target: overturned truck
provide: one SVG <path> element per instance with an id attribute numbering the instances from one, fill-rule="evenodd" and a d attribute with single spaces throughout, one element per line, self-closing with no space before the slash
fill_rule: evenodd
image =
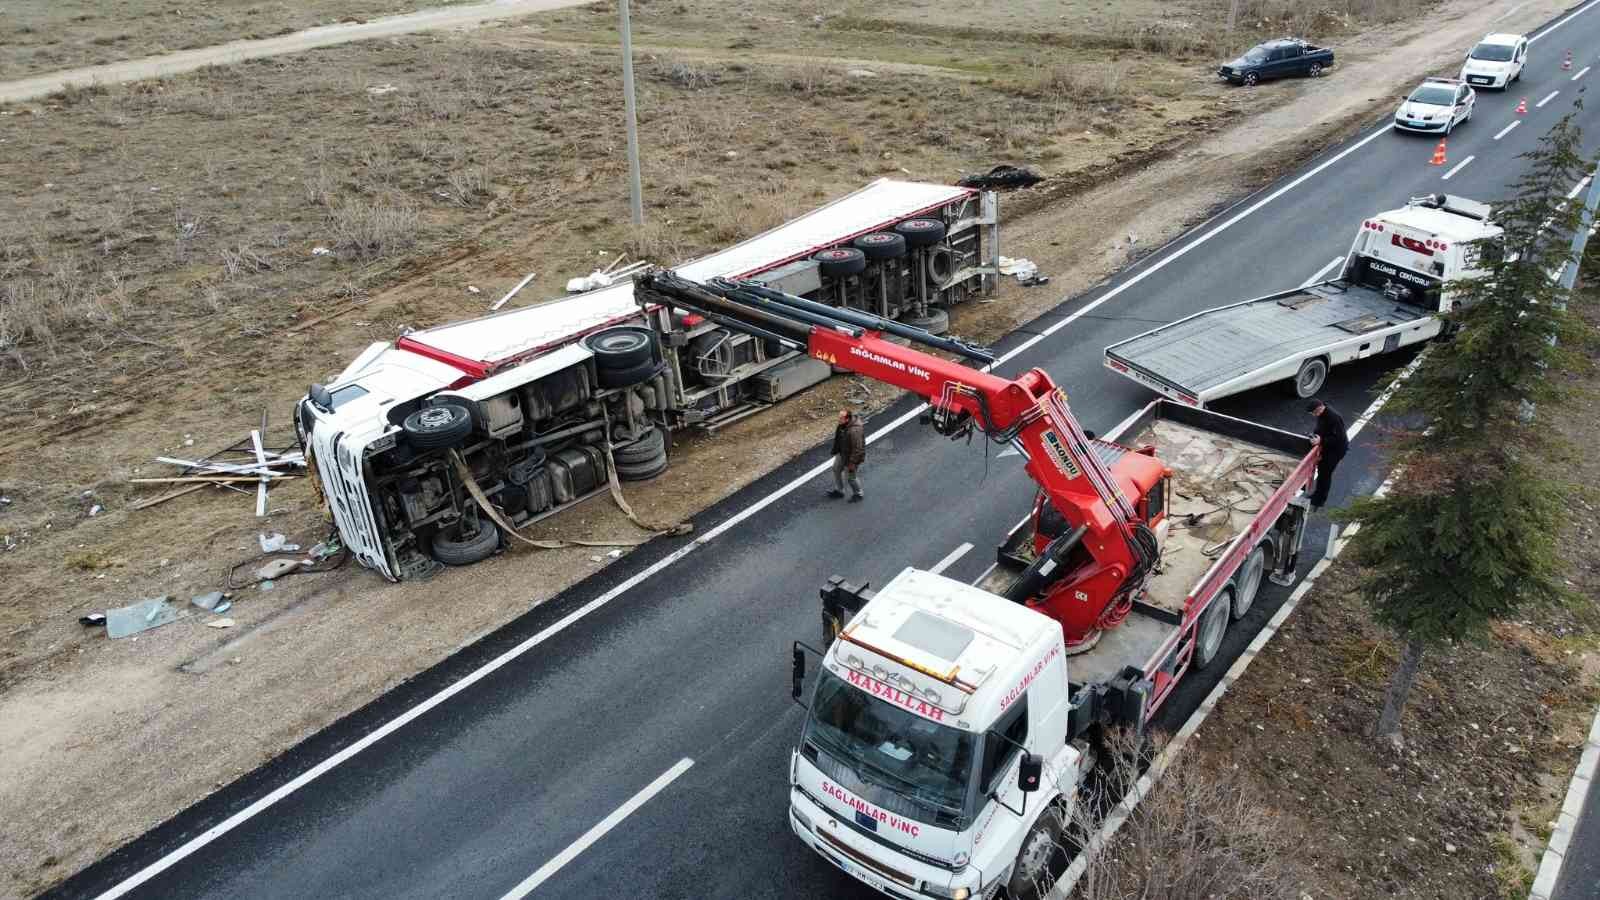
<path id="1" fill-rule="evenodd" d="M 493 554 L 505 540 L 493 518 L 519 528 L 625 481 L 655 478 L 668 469 L 669 431 L 689 426 L 714 431 L 827 378 L 828 364 L 680 309 L 635 305 L 631 282 L 579 295 L 406 334 L 397 341 L 372 344 L 328 383 L 314 385 L 296 406 L 296 430 L 330 518 L 355 557 L 390 580 L 423 578 L 445 565 L 466 565 Z M 936 333 L 948 328 L 948 308 L 992 290 L 998 277 L 997 204 L 995 194 L 968 188 L 882 179 L 749 240 L 678 267 L 687 277 L 754 279 L 795 296 L 893 318 Z M 464 467 L 493 510 L 481 509 L 462 473 Z"/>

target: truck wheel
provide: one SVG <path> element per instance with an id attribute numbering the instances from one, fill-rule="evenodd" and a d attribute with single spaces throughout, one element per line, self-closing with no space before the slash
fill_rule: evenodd
<path id="1" fill-rule="evenodd" d="M 664 472 L 669 465 L 664 452 L 658 459 L 635 464 L 616 462 L 616 471 L 620 480 L 634 482 L 651 480 Z"/>
<path id="2" fill-rule="evenodd" d="M 465 407 L 454 404 L 442 404 L 419 410 L 406 417 L 402 423 L 402 430 L 410 444 L 420 450 L 444 449 L 458 446 L 472 431 L 471 415 Z"/>
<path id="3" fill-rule="evenodd" d="M 614 458 L 620 464 L 636 464 L 654 461 L 665 454 L 665 439 L 660 427 L 652 427 L 636 440 L 614 450 Z"/>
<path id="4" fill-rule="evenodd" d="M 1328 364 L 1324 358 L 1308 359 L 1302 363 L 1292 381 L 1291 386 L 1296 396 L 1302 399 L 1308 399 L 1316 395 L 1324 385 L 1328 371 Z"/>
<path id="5" fill-rule="evenodd" d="M 1219 651 L 1228 627 L 1235 590 L 1231 584 L 1223 587 L 1219 594 L 1206 609 L 1197 628 L 1193 665 L 1198 670 L 1203 670 L 1213 662 Z"/>
<path id="6" fill-rule="evenodd" d="M 1312 63 L 1307 70 L 1308 77 L 1314 78 L 1321 77 L 1323 70 L 1321 65 L 1317 63 Z"/>
<path id="7" fill-rule="evenodd" d="M 1255 72 L 1247 72 L 1243 77 L 1242 81 L 1244 86 L 1251 87 L 1256 86 L 1259 80 L 1259 75 Z"/>
<path id="8" fill-rule="evenodd" d="M 486 559 L 498 548 L 500 536 L 495 524 L 480 518 L 476 532 L 468 534 L 463 533 L 463 524 L 459 522 L 436 531 L 431 542 L 434 557 L 441 563 L 454 566 L 464 566 Z"/>
<path id="9" fill-rule="evenodd" d="M 829 278 L 842 278 L 861 273 L 866 268 L 866 257 L 862 251 L 853 247 L 841 247 L 821 251 L 813 255 L 812 259 L 818 262 L 820 275 Z"/>
<path id="10" fill-rule="evenodd" d="M 642 362 L 628 368 L 614 369 L 597 366 L 596 373 L 599 386 L 604 389 L 624 388 L 644 382 L 655 376 L 662 369 L 664 364 L 658 364 L 653 359 L 647 358 Z"/>
<path id="11" fill-rule="evenodd" d="M 1023 840 L 1006 886 L 1006 894 L 1013 900 L 1042 900 L 1048 893 L 1052 885 L 1050 863 L 1062 844 L 1061 816 L 1053 807 L 1043 812 Z"/>
<path id="12" fill-rule="evenodd" d="M 939 219 L 921 218 L 904 220 L 894 226 L 894 231 L 904 238 L 907 246 L 913 248 L 921 248 L 936 244 L 943 240 L 947 231 L 945 223 Z"/>
<path id="13" fill-rule="evenodd" d="M 949 329 L 949 317 L 947 312 L 943 310 L 930 308 L 927 315 L 923 316 L 907 315 L 901 321 L 908 326 L 922 329 L 936 335 L 941 335 L 947 333 Z"/>
<path id="14" fill-rule="evenodd" d="M 865 258 L 872 260 L 882 260 L 899 258 L 905 255 L 907 244 L 904 236 L 894 232 L 875 232 L 856 238 L 853 242 L 853 246 L 864 254 Z"/>
<path id="15" fill-rule="evenodd" d="M 1266 545 L 1262 544 L 1254 548 L 1243 564 L 1235 580 L 1235 588 L 1232 605 L 1232 620 L 1237 621 L 1245 616 L 1252 606 L 1260 587 L 1265 570 L 1266 556 Z"/>
<path id="16" fill-rule="evenodd" d="M 617 370 L 634 368 L 651 359 L 654 334 L 650 329 L 636 326 L 623 326 L 602 330 L 583 339 L 583 345 L 594 354 L 597 369 Z"/>

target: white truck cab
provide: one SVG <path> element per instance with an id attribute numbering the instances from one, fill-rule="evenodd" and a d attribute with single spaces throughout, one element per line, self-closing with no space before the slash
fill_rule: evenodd
<path id="1" fill-rule="evenodd" d="M 1052 806 L 1071 803 L 1084 756 L 1067 738 L 1071 708 L 1062 628 L 1047 616 L 958 581 L 908 567 L 883 588 L 840 631 L 822 657 L 802 735 L 791 761 L 790 825 L 799 838 L 834 865 L 891 897 L 910 898 L 992 897 L 1006 884 L 1012 897 L 1036 895 L 1059 836 L 1059 816 L 1045 814 Z M 805 660 L 797 644 L 795 696 L 799 699 Z"/>

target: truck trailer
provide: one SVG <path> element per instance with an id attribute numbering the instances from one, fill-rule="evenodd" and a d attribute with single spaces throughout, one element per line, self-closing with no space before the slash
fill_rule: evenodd
<path id="1" fill-rule="evenodd" d="M 790 763 L 789 821 L 796 836 L 830 863 L 889 896 L 900 898 L 1040 897 L 1046 885 L 1063 812 L 1070 808 L 1108 727 L 1143 730 L 1185 675 L 1214 663 L 1230 623 L 1246 616 L 1265 578 L 1292 584 L 1308 510 L 1306 494 L 1320 452 L 1307 437 L 1167 400 L 1155 401 L 1100 438 L 1080 429 L 1061 390 L 1038 368 L 1008 380 L 988 372 L 995 356 L 984 347 L 857 312 L 826 307 L 749 280 L 697 283 L 670 272 L 650 272 L 636 281 L 639 304 L 683 308 L 922 396 L 930 405 L 924 421 L 952 440 L 977 435 L 1018 448 L 1039 489 L 1029 513 L 1000 544 L 995 565 L 975 586 L 908 567 L 877 592 L 835 576 L 821 589 L 823 649 L 796 640 L 792 648 L 793 696 L 808 712 Z M 891 341 L 901 338 L 978 363 L 976 368 Z M 808 654 L 822 660 L 806 702 Z"/>
<path id="2" fill-rule="evenodd" d="M 825 363 L 702 317 L 634 304 L 632 284 L 622 283 L 579 295 L 405 334 L 394 343 L 374 343 L 328 383 L 314 385 L 296 407 L 297 433 L 318 490 L 341 539 L 357 559 L 390 580 L 426 577 L 445 565 L 465 565 L 493 554 L 505 540 L 494 518 L 519 528 L 608 489 L 614 476 L 622 481 L 655 478 L 668 468 L 669 431 L 687 427 L 716 429 L 825 379 L 833 371 Z M 931 331 L 945 330 L 950 307 L 991 291 L 998 277 L 997 195 L 962 187 L 881 179 L 779 227 L 679 268 L 698 277 L 756 277 L 820 303 L 899 319 Z M 479 508 L 451 455 L 461 457 L 495 512 Z"/>
<path id="3" fill-rule="evenodd" d="M 1451 283 L 1483 275 L 1484 255 L 1500 253 L 1502 230 L 1492 222 L 1490 206 L 1450 194 L 1414 198 L 1402 208 L 1379 213 L 1362 222 L 1337 278 L 1200 312 L 1106 347 L 1104 366 L 1169 398 L 1196 406 L 1275 382 L 1284 382 L 1297 397 L 1310 398 L 1320 391 L 1331 367 L 1408 347 L 1432 339 L 1447 330 L 1444 315 L 1460 304 Z"/>

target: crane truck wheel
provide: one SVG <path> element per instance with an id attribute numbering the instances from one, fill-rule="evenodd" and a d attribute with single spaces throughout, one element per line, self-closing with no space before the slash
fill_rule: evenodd
<path id="1" fill-rule="evenodd" d="M 936 335 L 941 335 L 947 333 L 949 329 L 949 318 L 948 313 L 940 309 L 930 308 L 926 316 L 906 315 L 901 321 L 908 326 L 922 329 Z"/>
<path id="2" fill-rule="evenodd" d="M 866 267 L 866 257 L 862 251 L 853 247 L 840 247 L 821 251 L 813 255 L 812 259 L 818 262 L 820 275 L 829 278 L 843 278 L 863 272 Z"/>
<path id="3" fill-rule="evenodd" d="M 1324 358 L 1319 357 L 1304 361 L 1299 368 L 1290 385 L 1296 396 L 1302 399 L 1308 399 L 1316 395 L 1324 385 L 1328 372 L 1328 364 Z"/>
<path id="4" fill-rule="evenodd" d="M 465 523 L 459 522 L 440 529 L 434 534 L 431 543 L 434 557 L 441 563 L 454 566 L 465 566 L 488 558 L 498 548 L 500 535 L 495 525 L 485 519 L 480 518 L 476 532 L 464 533 Z"/>
<path id="5" fill-rule="evenodd" d="M 410 444 L 418 450 L 446 449 L 459 445 L 471 432 L 473 426 L 470 412 L 465 407 L 454 404 L 442 404 L 419 410 L 406 417 L 402 423 L 402 430 Z"/>
<path id="6" fill-rule="evenodd" d="M 1265 570 L 1267 548 L 1265 544 L 1260 544 L 1254 548 L 1241 567 L 1234 581 L 1234 592 L 1231 619 L 1237 621 L 1243 618 L 1252 606 L 1260 587 Z"/>
<path id="7" fill-rule="evenodd" d="M 862 252 L 868 260 L 882 260 L 899 258 L 905 255 L 907 247 L 906 239 L 903 235 L 893 232 L 875 232 L 856 238 L 853 242 L 853 246 Z"/>
<path id="8" fill-rule="evenodd" d="M 904 237 L 907 246 L 914 249 L 931 246 L 943 240 L 947 231 L 945 223 L 939 219 L 915 218 L 902 221 L 894 226 L 894 231 Z"/>
<path id="9" fill-rule="evenodd" d="M 1230 583 L 1222 588 L 1218 595 L 1207 608 L 1197 626 L 1193 664 L 1197 670 L 1203 670 L 1213 662 L 1219 651 L 1228 627 L 1235 594 L 1235 587 Z"/>
<path id="10" fill-rule="evenodd" d="M 583 339 L 583 345 L 593 353 L 597 368 L 616 370 L 633 368 L 651 359 L 654 336 L 650 329 L 636 326 L 623 326 L 604 330 Z"/>
<path id="11" fill-rule="evenodd" d="M 599 387 L 603 389 L 612 389 L 629 387 L 646 381 L 653 377 L 664 368 L 664 364 L 658 364 L 653 359 L 647 358 L 642 362 L 629 367 L 616 369 L 597 367 L 596 372 Z"/>
<path id="12" fill-rule="evenodd" d="M 1042 900 L 1049 892 L 1052 886 L 1050 864 L 1063 843 L 1061 814 L 1054 808 L 1048 808 L 1041 814 L 1023 840 L 1006 885 L 1007 896 L 1013 900 Z"/>

